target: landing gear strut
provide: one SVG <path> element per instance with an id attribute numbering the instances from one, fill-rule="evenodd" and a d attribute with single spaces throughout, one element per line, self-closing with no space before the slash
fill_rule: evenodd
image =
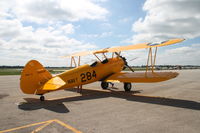
<path id="1" fill-rule="evenodd" d="M 130 91 L 132 87 L 131 83 L 124 83 L 124 89 L 127 93 L 128 92 Z"/>
<path id="2" fill-rule="evenodd" d="M 40 101 L 44 101 L 45 99 L 45 98 L 42 94 L 40 97 Z"/>
<path id="3" fill-rule="evenodd" d="M 110 83 L 112 87 L 114 87 L 114 83 L 110 82 L 108 83 Z"/>
<path id="4" fill-rule="evenodd" d="M 77 93 L 83 94 L 82 93 L 82 85 L 78 86 L 77 87 Z"/>

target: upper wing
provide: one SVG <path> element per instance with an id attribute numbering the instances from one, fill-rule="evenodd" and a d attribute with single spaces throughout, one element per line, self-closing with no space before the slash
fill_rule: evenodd
<path id="1" fill-rule="evenodd" d="M 112 48 L 108 48 L 107 51 L 110 52 L 116 52 L 128 50 L 144 49 L 145 48 L 158 47 L 165 46 L 181 42 L 185 40 L 186 39 L 172 39 L 170 40 L 169 40 L 157 43 L 143 43 L 134 45 L 122 46 Z"/>
<path id="2" fill-rule="evenodd" d="M 133 45 L 121 46 L 109 48 L 99 50 L 95 51 L 89 51 L 81 52 L 70 55 L 71 57 L 76 56 L 84 56 L 90 54 L 106 53 L 109 52 L 118 52 L 128 50 L 132 50 L 141 49 L 154 47 L 158 47 L 165 46 L 181 42 L 185 40 L 186 39 L 173 39 L 169 40 L 157 43 L 142 43 Z"/>
<path id="3" fill-rule="evenodd" d="M 75 56 L 83 56 L 88 55 L 93 53 L 93 51 L 83 51 L 85 52 L 80 52 L 69 55 L 72 57 Z"/>
<path id="4" fill-rule="evenodd" d="M 159 82 L 168 80 L 174 78 L 178 76 L 178 73 L 176 72 L 136 72 L 132 73 L 124 72 L 119 72 L 121 73 L 117 73 L 112 75 L 105 80 L 105 81 L 110 82 L 129 82 L 140 83 L 144 83 Z"/>

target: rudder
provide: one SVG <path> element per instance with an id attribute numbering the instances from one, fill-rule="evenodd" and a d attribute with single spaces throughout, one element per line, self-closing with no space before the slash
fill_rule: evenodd
<path id="1" fill-rule="evenodd" d="M 20 83 L 20 87 L 23 93 L 30 94 L 43 94 L 46 92 L 44 91 L 39 90 L 44 83 L 46 83 L 50 78 L 51 80 L 52 76 L 49 72 L 49 71 L 44 68 L 39 62 L 35 60 L 30 60 L 25 66 L 22 72 L 21 73 Z"/>

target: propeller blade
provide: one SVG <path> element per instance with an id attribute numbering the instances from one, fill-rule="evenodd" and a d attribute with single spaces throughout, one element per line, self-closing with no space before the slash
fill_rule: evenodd
<path id="1" fill-rule="evenodd" d="M 133 72 L 135 71 L 128 65 L 124 65 L 127 67 Z"/>
<path id="2" fill-rule="evenodd" d="M 136 60 L 138 57 L 136 57 L 130 60 L 131 61 Z"/>
<path id="3" fill-rule="evenodd" d="M 129 66 L 127 60 L 126 62 L 126 58 L 119 55 L 119 53 L 115 52 L 115 54 L 121 58 L 122 59 L 123 59 L 125 67 L 129 68 L 133 73 L 135 71 Z"/>

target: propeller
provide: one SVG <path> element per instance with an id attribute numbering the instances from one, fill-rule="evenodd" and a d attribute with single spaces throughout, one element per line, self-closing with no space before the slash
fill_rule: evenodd
<path id="1" fill-rule="evenodd" d="M 125 60 L 128 60 L 124 57 L 120 55 L 116 52 L 114 53 L 121 58 L 124 62 L 125 67 L 124 68 L 125 70 L 126 66 L 128 68 L 133 72 L 135 71 L 129 66 L 127 61 Z"/>
<path id="2" fill-rule="evenodd" d="M 134 57 L 136 58 L 132 58 L 130 61 L 136 60 L 138 57 Z"/>

